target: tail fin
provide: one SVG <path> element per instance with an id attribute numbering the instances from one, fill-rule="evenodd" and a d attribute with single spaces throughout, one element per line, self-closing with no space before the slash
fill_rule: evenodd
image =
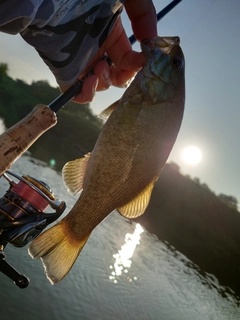
<path id="1" fill-rule="evenodd" d="M 32 242 L 28 250 L 29 253 L 32 258 L 35 259 L 41 258 L 45 271 L 47 277 L 52 285 L 60 281 L 65 277 L 72 267 L 74 263 L 81 251 L 87 240 L 89 236 L 85 239 L 80 242 L 76 243 L 71 242 L 64 231 L 63 224 L 65 223 L 61 221 L 57 224 L 43 233 Z"/>

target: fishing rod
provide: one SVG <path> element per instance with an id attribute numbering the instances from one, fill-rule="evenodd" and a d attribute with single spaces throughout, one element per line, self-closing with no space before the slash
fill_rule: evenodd
<path id="1" fill-rule="evenodd" d="M 66 208 L 65 202 L 57 199 L 49 186 L 44 182 L 29 176 L 20 176 L 8 170 L 16 159 L 20 157 L 43 133 L 52 127 L 57 123 L 56 112 L 60 110 L 63 105 L 82 91 L 82 87 L 84 80 L 94 71 L 90 71 L 86 76 L 76 82 L 63 93 L 48 105 L 39 104 L 25 118 L 3 133 L 0 137 L 0 176 L 6 179 L 9 184 L 9 188 L 0 200 L 0 271 L 12 280 L 20 288 L 26 288 L 30 281 L 26 276 L 21 274 L 8 263 L 4 251 L 5 247 L 9 243 L 16 247 L 23 247 L 34 239 L 50 224 L 60 217 Z M 157 14 L 157 22 L 161 19 L 177 5 L 182 0 L 174 0 Z M 132 45 L 136 42 L 136 38 L 132 35 L 129 40 Z M 46 209 L 50 207 L 55 211 L 51 213 L 45 213 Z M 106 60 L 110 65 L 112 63 L 108 57 Z M 14 180 L 8 176 L 14 177 Z"/>
<path id="2" fill-rule="evenodd" d="M 10 168 L 14 161 L 20 157 L 41 135 L 55 125 L 57 122 L 56 112 L 60 110 L 62 106 L 81 92 L 83 83 L 86 78 L 93 73 L 92 69 L 87 75 L 77 81 L 63 93 L 48 105 L 38 104 L 26 117 L 3 133 L 0 137 L 0 176 L 7 170 Z M 157 21 L 159 21 L 177 5 L 182 0 L 174 0 L 157 14 Z M 129 40 L 132 45 L 137 41 L 134 36 L 130 36 Z M 107 63 L 111 64 L 110 59 L 107 59 Z"/>

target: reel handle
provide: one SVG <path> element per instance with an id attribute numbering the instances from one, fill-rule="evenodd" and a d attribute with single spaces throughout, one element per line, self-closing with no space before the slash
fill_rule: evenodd
<path id="1" fill-rule="evenodd" d="M 13 280 L 13 281 L 18 287 L 22 289 L 27 287 L 28 286 L 30 281 L 26 276 L 19 274 L 17 270 L 15 269 L 9 264 L 5 261 L 5 255 L 1 249 L 0 252 L 0 271 L 6 275 L 8 277 Z"/>
<path id="2" fill-rule="evenodd" d="M 55 113 L 47 106 L 42 104 L 38 104 L 27 116 L 6 131 L 0 135 L 0 176 L 8 169 L 9 169 L 16 159 L 17 159 L 39 138 L 42 134 L 52 127 L 57 124 L 57 118 Z"/>

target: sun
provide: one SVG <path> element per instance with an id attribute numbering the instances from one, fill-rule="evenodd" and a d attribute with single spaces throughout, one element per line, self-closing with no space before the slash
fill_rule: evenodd
<path id="1" fill-rule="evenodd" d="M 194 146 L 189 146 L 185 148 L 184 148 L 182 153 L 182 157 L 185 163 L 189 164 L 190 165 L 196 165 L 200 163 L 202 159 L 202 153 L 200 149 L 198 147 Z"/>

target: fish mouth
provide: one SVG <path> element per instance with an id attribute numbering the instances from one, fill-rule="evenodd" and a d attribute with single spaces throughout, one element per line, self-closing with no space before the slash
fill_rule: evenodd
<path id="1" fill-rule="evenodd" d="M 143 48 L 145 46 L 151 47 L 149 48 L 159 47 L 159 48 L 163 53 L 168 54 L 171 52 L 171 51 L 175 46 L 180 44 L 180 38 L 177 36 L 174 36 L 170 37 L 158 37 L 150 39 L 146 39 L 142 41 Z"/>
<path id="2" fill-rule="evenodd" d="M 177 36 L 173 36 L 175 37 L 164 37 L 157 39 L 157 42 L 156 40 L 155 45 L 159 47 L 161 50 L 163 52 L 168 55 L 175 46 L 180 44 L 180 38 Z M 160 41 L 158 40 L 160 39 Z"/>

